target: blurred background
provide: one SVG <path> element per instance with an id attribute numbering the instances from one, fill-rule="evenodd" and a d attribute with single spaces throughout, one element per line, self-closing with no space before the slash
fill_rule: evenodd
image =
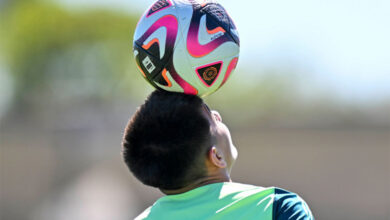
<path id="1" fill-rule="evenodd" d="M 220 0 L 235 21 L 241 36 L 242 48 L 239 66 L 226 85 L 205 101 L 221 113 L 229 128 L 240 154 L 232 173 L 232 180 L 256 185 L 281 187 L 298 193 L 307 201 L 317 219 L 390 220 L 390 56 L 389 1 L 356 1 L 348 0 L 319 2 L 306 0 L 290 1 L 249 1 Z M 162 195 L 158 190 L 142 185 L 129 173 L 120 156 L 122 132 L 128 120 L 152 89 L 142 78 L 135 65 L 132 54 L 132 35 L 139 17 L 153 1 L 129 0 L 0 0 L 0 220 L 30 220 L 77 219 L 112 220 L 132 219 Z"/>

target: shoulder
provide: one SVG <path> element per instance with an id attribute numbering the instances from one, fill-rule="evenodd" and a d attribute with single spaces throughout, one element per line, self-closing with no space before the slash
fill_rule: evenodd
<path id="1" fill-rule="evenodd" d="M 274 187 L 274 201 L 273 210 L 274 216 L 273 214 L 275 220 L 295 220 L 299 219 L 302 220 L 315 220 L 307 204 L 300 196 L 295 193 L 288 191 L 284 189 Z"/>
<path id="2" fill-rule="evenodd" d="M 142 220 L 147 219 L 148 216 L 151 210 L 152 206 L 151 206 L 146 209 L 133 220 Z"/>

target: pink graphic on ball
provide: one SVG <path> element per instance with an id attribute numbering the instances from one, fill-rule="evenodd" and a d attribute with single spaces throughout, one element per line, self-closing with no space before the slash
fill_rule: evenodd
<path id="1" fill-rule="evenodd" d="M 198 94 L 198 91 L 181 77 L 179 75 L 176 71 L 174 67 L 173 62 L 171 58 L 172 52 L 173 54 L 174 47 L 178 32 L 178 21 L 176 17 L 172 15 L 166 15 L 155 22 L 145 33 L 141 38 L 135 42 L 140 45 L 144 45 L 145 40 L 149 38 L 155 31 L 164 26 L 167 30 L 166 44 L 164 56 L 161 61 L 167 63 L 166 68 L 172 77 L 183 89 L 185 94 L 191 94 L 195 95 Z M 154 78 L 149 79 L 152 81 Z M 143 46 L 147 48 L 147 45 Z"/>
<path id="2" fill-rule="evenodd" d="M 178 31 L 178 21 L 176 17 L 172 15 L 168 15 L 161 18 L 154 23 L 137 42 L 140 42 L 141 45 L 143 45 L 146 39 L 151 35 L 158 29 L 162 27 L 166 27 L 167 31 L 166 44 L 166 50 L 173 50 L 177 35 Z"/>
<path id="3" fill-rule="evenodd" d="M 183 89 L 185 94 L 193 95 L 197 95 L 198 93 L 198 91 L 192 86 L 187 82 L 178 75 L 180 74 L 178 74 L 173 66 L 173 65 L 172 61 L 169 66 L 170 66 L 170 70 L 169 71 L 172 77 Z"/>
<path id="4" fill-rule="evenodd" d="M 205 13 L 201 10 L 195 7 L 194 10 L 189 29 L 187 36 L 187 49 L 191 56 L 198 58 L 205 56 L 213 51 L 224 43 L 229 42 L 235 42 L 232 36 L 226 32 L 227 30 L 221 25 L 210 30 L 206 28 L 207 33 L 211 34 L 215 34 L 217 32 L 222 32 L 223 34 L 210 42 L 206 44 L 200 44 L 199 39 L 199 33 L 201 18 L 206 15 L 206 23 L 216 23 L 216 18 L 207 13 Z M 224 10 L 220 13 L 225 12 Z M 221 10 L 223 9 L 218 9 Z"/>
<path id="5" fill-rule="evenodd" d="M 228 79 L 233 70 L 236 68 L 238 62 L 238 58 L 236 57 L 237 58 L 233 58 L 230 63 L 229 62 L 228 68 L 226 72 L 225 76 L 220 86 L 220 87 L 224 85 Z"/>

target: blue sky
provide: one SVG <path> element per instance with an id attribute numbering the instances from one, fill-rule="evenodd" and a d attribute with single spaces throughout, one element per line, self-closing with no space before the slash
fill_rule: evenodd
<path id="1" fill-rule="evenodd" d="M 302 90 L 308 93 L 319 91 L 326 91 L 333 96 L 343 100 L 362 102 L 390 100 L 390 27 L 390 1 L 382 0 L 371 1 L 365 0 L 338 0 L 318 1 L 300 0 L 292 1 L 220 0 L 232 17 L 238 27 L 242 43 L 240 61 L 238 68 L 245 70 L 255 69 L 289 69 L 298 74 L 304 84 Z M 95 5 L 115 8 L 133 13 L 141 14 L 148 6 L 154 2 L 153 0 L 83 0 L 58 0 L 68 5 L 78 7 Z"/>

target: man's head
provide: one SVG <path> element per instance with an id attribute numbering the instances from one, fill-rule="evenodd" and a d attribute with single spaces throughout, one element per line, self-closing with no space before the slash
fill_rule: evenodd
<path id="1" fill-rule="evenodd" d="M 219 172 L 224 172 L 228 175 L 237 154 L 231 140 L 229 131 L 223 123 L 218 113 L 210 111 L 200 98 L 196 96 L 179 93 L 173 93 L 161 91 L 154 91 L 133 116 L 126 127 L 123 139 L 123 153 L 124 161 L 135 176 L 144 184 L 167 190 L 178 189 L 186 186 L 199 179 L 206 178 L 210 175 L 215 175 Z"/>

